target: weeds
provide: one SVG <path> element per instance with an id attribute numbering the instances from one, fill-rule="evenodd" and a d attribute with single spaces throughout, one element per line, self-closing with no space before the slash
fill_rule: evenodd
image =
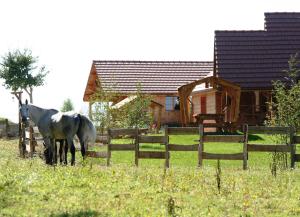
<path id="1" fill-rule="evenodd" d="M 216 169 L 216 176 L 215 174 L 217 186 L 218 192 L 220 195 L 221 189 L 221 174 L 222 170 L 221 172 L 220 160 L 218 158 Z"/>
<path id="2" fill-rule="evenodd" d="M 176 213 L 176 208 L 177 210 L 181 208 L 180 207 L 175 205 L 175 200 L 171 195 L 168 199 L 167 206 L 167 210 L 168 216 L 172 217 L 176 217 L 180 216 Z"/>

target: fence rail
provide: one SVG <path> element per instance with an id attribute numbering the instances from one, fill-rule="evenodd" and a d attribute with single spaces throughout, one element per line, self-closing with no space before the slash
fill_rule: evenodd
<path id="1" fill-rule="evenodd" d="M 199 124 L 199 127 L 186 127 L 170 128 L 166 127 L 164 135 L 160 136 L 146 135 L 144 134 L 148 132 L 144 129 L 108 129 L 108 135 L 97 135 L 97 142 L 107 142 L 107 151 L 98 152 L 89 150 L 86 152 L 88 157 L 99 158 L 107 158 L 107 165 L 110 165 L 111 153 L 113 151 L 133 151 L 135 154 L 135 164 L 138 166 L 139 159 L 165 159 L 165 167 L 169 167 L 170 157 L 170 152 L 175 151 L 193 151 L 198 152 L 198 166 L 202 166 L 204 160 L 239 160 L 243 161 L 243 169 L 247 169 L 248 152 L 283 152 L 291 154 L 291 167 L 295 167 L 295 162 L 300 162 L 300 154 L 296 154 L 296 144 L 300 144 L 300 136 L 294 136 L 290 127 L 251 127 L 245 126 L 242 135 L 211 135 L 204 132 L 204 126 Z M 263 134 L 284 134 L 291 139 L 287 144 L 249 144 L 248 139 L 248 133 Z M 240 153 L 209 153 L 204 150 L 206 142 L 242 143 L 243 151 Z M 169 135 L 198 135 L 197 144 L 169 144 Z M 29 130 L 29 136 L 25 137 L 24 141 L 29 147 L 28 151 L 32 152 L 37 142 L 42 140 L 37 128 L 35 127 Z M 140 145 L 146 143 L 154 143 L 158 145 L 163 145 L 165 151 L 148 151 L 140 150 Z M 113 144 L 111 140 L 123 138 L 132 138 L 132 142 L 127 144 Z M 195 142 L 194 138 L 191 142 Z"/>

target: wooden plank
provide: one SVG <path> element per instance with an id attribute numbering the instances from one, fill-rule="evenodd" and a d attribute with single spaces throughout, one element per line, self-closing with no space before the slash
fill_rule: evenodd
<path id="1" fill-rule="evenodd" d="M 300 162 L 300 154 L 295 154 L 294 156 L 295 162 Z"/>
<path id="2" fill-rule="evenodd" d="M 138 131 L 139 134 L 147 134 L 149 130 L 148 128 L 139 128 Z"/>
<path id="3" fill-rule="evenodd" d="M 169 144 L 169 150 L 172 151 L 198 151 L 199 144 L 198 146 L 198 144 L 190 145 L 183 145 L 173 144 Z"/>
<path id="4" fill-rule="evenodd" d="M 107 152 L 102 152 L 90 151 L 86 151 L 86 155 L 87 157 L 98 158 L 107 158 Z"/>
<path id="5" fill-rule="evenodd" d="M 285 134 L 289 133 L 289 127 L 274 127 L 258 126 L 249 126 L 248 129 L 248 133 L 253 134 Z"/>
<path id="6" fill-rule="evenodd" d="M 285 145 L 270 145 L 254 144 L 248 144 L 247 147 L 248 152 L 290 152 L 291 150 L 291 146 Z"/>
<path id="7" fill-rule="evenodd" d="M 200 124 L 199 127 L 199 133 L 200 137 L 198 151 L 198 167 L 202 167 L 203 161 L 202 155 L 204 148 L 203 135 L 204 137 L 204 128 L 202 124 Z"/>
<path id="8" fill-rule="evenodd" d="M 108 142 L 108 135 L 97 135 L 96 138 L 96 142 L 99 143 L 107 144 Z"/>
<path id="9" fill-rule="evenodd" d="M 293 143 L 296 144 L 300 144 L 300 136 L 294 136 L 293 139 Z"/>
<path id="10" fill-rule="evenodd" d="M 117 138 L 121 136 L 135 136 L 136 132 L 136 129 L 110 129 L 109 132 L 111 137 L 113 138 Z"/>
<path id="11" fill-rule="evenodd" d="M 243 153 L 227 154 L 222 154 L 210 153 L 202 152 L 202 158 L 205 159 L 212 159 L 229 160 L 242 160 L 244 159 L 243 154 Z"/>
<path id="12" fill-rule="evenodd" d="M 110 151 L 126 151 L 135 150 L 135 145 L 133 144 L 111 144 L 109 145 L 110 147 Z"/>
<path id="13" fill-rule="evenodd" d="M 169 145 L 169 141 L 168 130 L 168 126 L 166 126 L 165 131 L 165 136 L 166 140 L 165 147 L 165 155 L 166 153 L 165 160 L 166 158 L 165 163 L 165 168 L 169 168 L 170 164 L 170 158 Z M 160 111 L 161 113 L 161 109 L 160 107 Z"/>
<path id="14" fill-rule="evenodd" d="M 166 155 L 166 153 L 164 152 L 147 151 L 146 151 L 139 151 L 138 154 L 138 158 L 149 159 L 165 159 Z"/>
<path id="15" fill-rule="evenodd" d="M 139 143 L 166 143 L 166 137 L 162 136 L 139 136 Z"/>
<path id="16" fill-rule="evenodd" d="M 205 123 L 203 124 L 204 128 L 211 128 L 224 127 L 224 124 L 216 123 Z"/>
<path id="17" fill-rule="evenodd" d="M 228 142 L 237 143 L 244 142 L 244 135 L 206 135 L 204 136 L 203 137 L 203 142 Z"/>
<path id="18" fill-rule="evenodd" d="M 198 135 L 199 133 L 199 128 L 197 127 L 169 127 L 168 130 L 168 134 L 171 135 Z"/>

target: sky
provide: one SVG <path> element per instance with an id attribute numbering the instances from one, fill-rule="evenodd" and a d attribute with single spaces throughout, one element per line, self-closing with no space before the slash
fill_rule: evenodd
<path id="1" fill-rule="evenodd" d="M 213 61 L 214 30 L 264 30 L 264 12 L 300 12 L 300 1 L 294 0 L 249 0 L 211 0 L 207 1 L 197 0 L 153 0 L 149 1 L 139 0 L 19 0 L 0 0 L 0 56 L 16 49 L 31 49 L 33 56 L 39 57 L 39 65 L 45 65 L 49 72 L 45 80 L 45 85 L 34 89 L 33 94 L 34 104 L 44 108 L 53 108 L 60 109 L 65 99 L 70 98 L 78 112 L 87 112 L 87 103 L 83 103 L 83 96 L 91 66 L 93 60 L 152 60 Z M 18 121 L 18 101 L 12 97 L 11 91 L 4 88 L 0 79 L 0 117 L 6 117 L 13 121 Z M 29 98 L 24 92 L 23 99 Z"/>

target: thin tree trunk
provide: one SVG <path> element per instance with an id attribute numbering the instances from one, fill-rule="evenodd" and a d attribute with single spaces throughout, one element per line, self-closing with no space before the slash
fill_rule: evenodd
<path id="1" fill-rule="evenodd" d="M 32 105 L 33 101 L 33 88 L 32 87 L 28 87 L 31 88 L 29 90 L 25 88 L 24 90 L 26 91 L 29 96 L 29 100 Z"/>

